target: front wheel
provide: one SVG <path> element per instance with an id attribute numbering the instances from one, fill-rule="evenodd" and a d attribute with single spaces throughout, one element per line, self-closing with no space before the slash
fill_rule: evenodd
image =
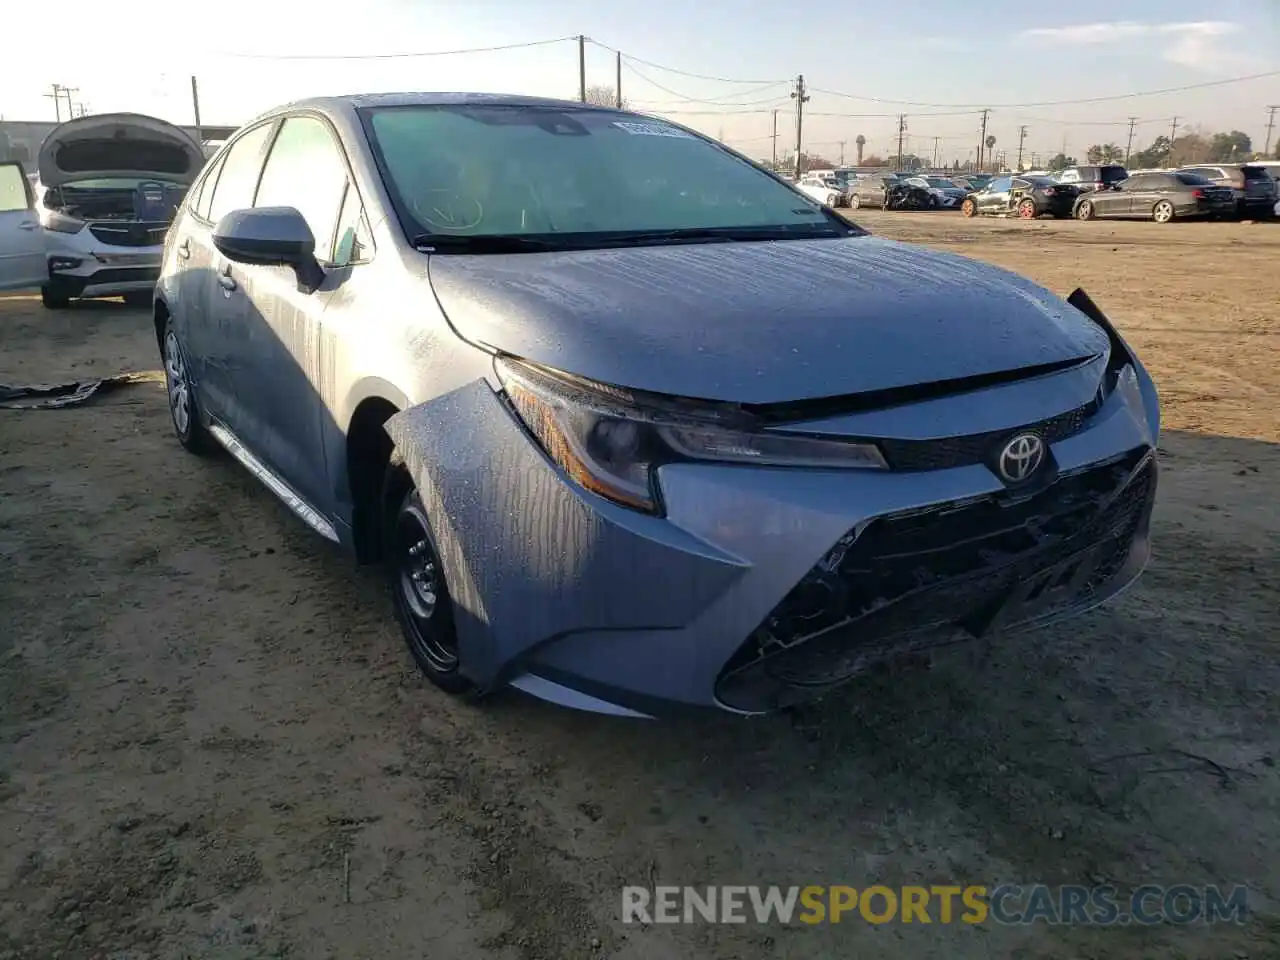
<path id="1" fill-rule="evenodd" d="M 54 293 L 48 286 L 42 286 L 41 291 L 41 301 L 43 306 L 48 309 L 64 309 L 68 307 L 70 302 L 70 298 L 64 295 Z"/>
<path id="2" fill-rule="evenodd" d="M 1094 208 L 1092 202 L 1087 200 L 1082 200 L 1076 208 L 1075 215 L 1078 220 L 1083 221 L 1088 221 L 1094 218 Z"/>
<path id="3" fill-rule="evenodd" d="M 384 561 L 398 623 L 414 660 L 430 682 L 448 693 L 459 695 L 474 692 L 474 684 L 460 672 L 459 648 L 452 601 L 425 507 L 418 492 L 402 467 L 393 467 L 388 476 L 388 503 L 394 504 L 388 512 L 384 534 Z"/>
<path id="4" fill-rule="evenodd" d="M 1162 200 L 1155 204 L 1152 211 L 1152 218 L 1154 222 L 1161 223 L 1167 223 L 1173 220 L 1175 214 L 1173 205 L 1168 200 Z"/>
<path id="5" fill-rule="evenodd" d="M 968 198 L 963 201 L 961 208 L 961 212 L 964 217 L 971 218 L 975 216 L 977 212 L 975 201 Z"/>
<path id="6" fill-rule="evenodd" d="M 852 210 L 856 210 L 860 209 L 861 203 L 860 199 L 857 194 L 852 194 L 849 200 L 849 208 Z"/>

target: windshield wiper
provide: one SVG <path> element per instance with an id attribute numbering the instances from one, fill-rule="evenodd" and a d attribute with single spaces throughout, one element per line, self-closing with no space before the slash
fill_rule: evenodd
<path id="1" fill-rule="evenodd" d="M 420 252 L 502 253 L 540 252 L 570 249 L 573 245 L 568 243 L 552 241 L 527 236 L 508 234 L 485 234 L 472 236 L 443 234 L 420 234 L 412 238 L 411 245 Z"/>
<path id="2" fill-rule="evenodd" d="M 722 228 L 697 228 L 618 233 L 600 237 L 600 242 L 610 245 L 665 243 L 748 242 L 794 239 L 808 239 L 847 236 L 855 233 L 851 228 L 848 232 L 821 226 L 800 228 L 773 227 L 755 228 L 726 227 Z"/>

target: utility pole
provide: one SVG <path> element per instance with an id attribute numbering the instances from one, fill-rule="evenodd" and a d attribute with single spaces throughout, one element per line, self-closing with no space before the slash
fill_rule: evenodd
<path id="1" fill-rule="evenodd" d="M 586 103 L 586 77 L 585 54 L 585 35 L 578 35 L 579 69 L 579 84 L 580 102 Z"/>
<path id="2" fill-rule="evenodd" d="M 1269 157 L 1272 135 L 1274 127 L 1276 111 L 1280 109 L 1280 105 L 1270 105 L 1266 108 L 1269 113 L 1265 145 L 1263 152 L 1263 158 L 1266 159 Z"/>
<path id="3" fill-rule="evenodd" d="M 777 123 L 778 109 L 772 111 L 772 168 L 776 173 L 777 169 Z"/>
<path id="4" fill-rule="evenodd" d="M 1178 125 L 1178 117 L 1174 116 L 1172 120 L 1168 163 L 1169 167 L 1174 167 L 1174 143 L 1176 139 L 1176 132 Z"/>
<path id="5" fill-rule="evenodd" d="M 1027 134 L 1027 126 L 1023 125 L 1019 129 L 1019 139 L 1017 159 L 1017 172 L 1021 172 L 1022 168 L 1023 145 Z"/>
<path id="6" fill-rule="evenodd" d="M 192 100 L 197 142 L 203 144 L 203 137 L 199 102 L 198 85 L 196 76 L 192 75 L 190 79 Z"/>
<path id="7" fill-rule="evenodd" d="M 977 152 L 977 162 L 978 172 L 981 173 L 983 169 L 983 164 L 987 124 L 990 109 L 983 109 L 982 113 L 980 137 Z"/>
<path id="8" fill-rule="evenodd" d="M 63 86 L 60 91 L 66 96 L 67 110 L 67 115 L 68 119 L 73 119 L 75 115 L 72 97 L 72 93 L 78 92 L 79 88 L 72 88 Z"/>
<path id="9" fill-rule="evenodd" d="M 1131 149 L 1137 122 L 1137 117 L 1129 117 L 1128 121 L 1129 127 L 1125 155 L 1125 166 L 1128 167 L 1131 155 Z"/>
<path id="10" fill-rule="evenodd" d="M 52 92 L 43 96 L 50 97 L 54 100 L 55 106 L 55 111 L 57 122 L 62 123 L 61 107 L 63 86 L 58 83 L 52 83 L 51 88 Z"/>
<path id="11" fill-rule="evenodd" d="M 622 88 L 622 67 L 621 52 L 617 50 L 615 60 L 615 105 L 617 109 L 621 110 L 623 105 Z"/>
<path id="12" fill-rule="evenodd" d="M 937 136 L 932 137 L 934 141 L 933 160 L 933 169 L 938 169 L 938 162 L 939 144 L 941 137 Z"/>
<path id="13" fill-rule="evenodd" d="M 795 176 L 797 180 L 802 176 L 802 143 L 803 121 L 803 105 L 811 99 L 806 93 L 806 88 L 804 78 L 802 74 L 797 77 L 795 88 L 790 95 L 796 102 L 796 128 L 795 161 Z"/>
<path id="14" fill-rule="evenodd" d="M 906 128 L 906 116 L 900 113 L 898 125 L 897 158 L 896 166 L 899 171 L 902 167 L 903 145 L 903 139 Z"/>
<path id="15" fill-rule="evenodd" d="M 840 150 L 840 159 L 839 164 L 842 168 L 845 164 L 845 145 L 847 141 L 842 140 L 838 142 Z"/>

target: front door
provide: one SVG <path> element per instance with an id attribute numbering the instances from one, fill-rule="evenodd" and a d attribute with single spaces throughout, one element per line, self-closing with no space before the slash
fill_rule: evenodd
<path id="1" fill-rule="evenodd" d="M 228 368 L 239 393 L 248 398 L 233 428 L 248 447 L 316 510 L 329 514 L 333 507 L 324 454 L 323 426 L 326 407 L 321 398 L 321 323 L 334 280 L 328 280 L 314 293 L 301 289 L 292 267 L 248 265 L 222 261 L 214 302 L 225 317 L 215 325 L 235 333 L 227 339 Z M 302 213 L 316 241 L 315 256 L 325 268 L 333 264 L 334 235 L 348 182 L 346 159 L 328 125 L 316 116 L 301 115 L 285 118 L 266 158 L 253 207 L 292 207 Z"/>
<path id="2" fill-rule="evenodd" d="M 35 210 L 33 192 L 20 163 L 13 162 L 0 163 L 0 290 L 5 290 L 38 287 L 48 279 L 44 233 Z"/>
<path id="3" fill-rule="evenodd" d="M 1002 177 L 991 182 L 983 193 L 979 195 L 981 199 L 979 205 L 983 212 L 1003 212 L 1009 210 L 1012 202 L 1012 177 Z"/>

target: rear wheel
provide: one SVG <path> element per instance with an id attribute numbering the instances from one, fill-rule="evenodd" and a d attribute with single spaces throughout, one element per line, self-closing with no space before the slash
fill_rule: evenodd
<path id="1" fill-rule="evenodd" d="M 1034 219 L 1037 215 L 1037 211 L 1035 203 L 1032 199 L 1026 198 L 1021 201 L 1018 206 L 1018 213 L 1021 218 L 1026 219 Z"/>
<path id="2" fill-rule="evenodd" d="M 48 309 L 64 309 L 68 307 L 70 302 L 70 297 L 63 295 L 54 293 L 48 286 L 41 287 L 41 297 L 42 305 Z"/>
<path id="3" fill-rule="evenodd" d="M 1087 200 L 1082 200 L 1076 208 L 1075 215 L 1078 220 L 1085 221 L 1093 219 L 1094 215 L 1094 207 L 1091 201 Z"/>
<path id="4" fill-rule="evenodd" d="M 459 647 L 452 602 L 425 507 L 404 466 L 392 465 L 388 473 L 385 503 L 388 507 L 383 538 L 385 566 L 397 619 L 414 660 L 430 682 L 450 694 L 466 694 L 474 691 L 474 684 L 460 672 Z"/>
<path id="5" fill-rule="evenodd" d="M 966 198 L 961 205 L 961 211 L 963 216 L 970 218 L 975 216 L 977 211 L 975 201 L 970 198 Z"/>
<path id="6" fill-rule="evenodd" d="M 849 208 L 852 210 L 856 210 L 860 208 L 861 204 L 860 199 L 856 193 L 850 196 L 849 203 Z"/>
<path id="7" fill-rule="evenodd" d="M 1155 204 L 1152 210 L 1152 220 L 1158 223 L 1167 223 L 1173 220 L 1175 214 L 1173 206 L 1168 200 L 1161 200 Z"/>

